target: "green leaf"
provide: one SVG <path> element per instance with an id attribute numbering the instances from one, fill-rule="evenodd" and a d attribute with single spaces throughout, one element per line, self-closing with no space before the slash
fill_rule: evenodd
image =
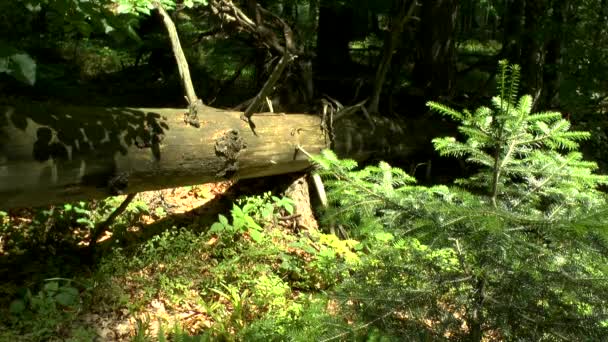
<path id="1" fill-rule="evenodd" d="M 283 202 L 283 207 L 291 216 L 294 212 L 294 207 L 291 202 L 286 202 L 284 204 Z"/>
<path id="2" fill-rule="evenodd" d="M 167 342 L 167 338 L 165 336 L 163 325 L 159 318 L 158 326 L 157 341 L 160 342 Z M 180 340 L 178 339 L 177 339 L 178 341 Z"/>
<path id="3" fill-rule="evenodd" d="M 263 230 L 261 226 L 251 217 L 249 216 L 244 217 L 244 219 L 246 223 L 248 228 L 252 228 L 258 230 Z"/>
<path id="4" fill-rule="evenodd" d="M 59 288 L 59 284 L 57 282 L 53 281 L 51 282 L 49 282 L 44 285 L 44 290 L 47 292 L 57 292 Z"/>
<path id="5" fill-rule="evenodd" d="M 264 235 L 261 231 L 254 229 L 249 229 L 248 232 L 250 236 L 254 242 L 258 243 L 262 241 L 264 237 Z"/>
<path id="6" fill-rule="evenodd" d="M 79 214 L 88 214 L 89 212 L 89 210 L 85 208 L 77 207 L 73 207 L 74 211 Z"/>
<path id="7" fill-rule="evenodd" d="M 220 233 L 224 231 L 226 227 L 225 225 L 219 222 L 216 222 L 212 224 L 209 230 L 209 233 L 214 234 Z"/>
<path id="8" fill-rule="evenodd" d="M 461 121 L 464 119 L 463 115 L 459 112 L 449 107 L 439 103 L 431 101 L 427 101 L 427 106 L 431 108 L 433 110 L 443 115 L 449 116 L 450 117 L 459 121 Z"/>
<path id="9" fill-rule="evenodd" d="M 272 215 L 274 211 L 274 207 L 270 204 L 268 204 L 264 206 L 261 211 L 262 216 L 267 219 L 271 218 Z"/>
<path id="10" fill-rule="evenodd" d="M 378 233 L 374 234 L 375 239 L 382 242 L 388 242 L 394 240 L 394 235 L 388 232 L 376 232 Z"/>
<path id="11" fill-rule="evenodd" d="M 336 252 L 333 250 L 328 248 L 324 248 L 318 254 L 320 258 L 329 259 L 335 259 L 336 257 Z"/>
<path id="12" fill-rule="evenodd" d="M 23 313 L 26 309 L 26 304 L 24 300 L 20 299 L 15 299 L 10 303 L 9 310 L 11 314 L 19 314 Z"/>
<path id="13" fill-rule="evenodd" d="M 76 288 L 67 286 L 62 288 L 61 290 L 55 297 L 56 302 L 64 306 L 68 307 L 72 307 L 79 303 L 79 293 Z"/>
<path id="14" fill-rule="evenodd" d="M 18 50 L 7 44 L 0 42 L 0 72 L 9 74 L 11 76 L 21 82 L 31 86 L 35 84 L 36 78 L 36 62 L 26 53 Z"/>
<path id="15" fill-rule="evenodd" d="M 224 215 L 220 214 L 218 218 L 220 224 L 224 226 L 228 226 L 229 224 L 228 220 Z"/>
<path id="16" fill-rule="evenodd" d="M 87 218 L 80 218 L 76 220 L 77 223 L 90 228 L 94 227 L 94 222 Z"/>
<path id="17" fill-rule="evenodd" d="M 254 204 L 250 203 L 248 203 L 243 206 L 242 210 L 244 213 L 248 213 L 252 212 L 255 208 Z"/>
<path id="18" fill-rule="evenodd" d="M 244 211 L 239 207 L 237 205 L 233 205 L 233 207 L 231 211 L 233 218 L 242 217 L 242 216 L 246 215 Z"/>

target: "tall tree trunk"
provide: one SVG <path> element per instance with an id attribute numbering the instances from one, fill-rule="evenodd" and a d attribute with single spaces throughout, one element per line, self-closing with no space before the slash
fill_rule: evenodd
<path id="1" fill-rule="evenodd" d="M 605 27 L 607 22 L 608 10 L 608 0 L 601 0 L 599 5 L 599 9 L 597 19 L 597 23 L 598 27 Z M 594 40 L 595 44 L 600 44 L 602 41 L 602 33 L 604 30 L 599 29 L 596 30 Z M 568 7 L 568 1 L 564 1 L 563 8 L 564 12 Z M 595 45 L 598 46 L 600 45 Z"/>
<path id="2" fill-rule="evenodd" d="M 511 62 L 521 65 L 521 92 L 533 95 L 533 109 L 541 104 L 543 96 L 549 90 L 544 90 L 545 72 L 545 66 L 550 33 L 544 23 L 543 18 L 550 9 L 548 0 L 507 0 L 506 4 L 505 23 L 503 41 L 503 56 Z M 554 53 L 551 57 L 556 62 L 559 58 L 559 42 L 553 42 Z"/>
<path id="3" fill-rule="evenodd" d="M 329 72 L 332 74 L 337 74 L 348 72 L 352 63 L 349 51 L 349 45 L 352 35 L 352 24 L 353 12 L 348 6 L 338 5 L 329 0 L 322 0 L 320 4 L 319 13 L 319 20 L 317 42 L 317 61 L 319 72 Z"/>
<path id="4" fill-rule="evenodd" d="M 294 23 L 296 19 L 296 14 L 295 16 L 297 5 L 294 0 L 287 0 L 282 2 L 282 11 L 281 15 L 283 19 L 292 24 Z"/>
<path id="5" fill-rule="evenodd" d="M 525 0 L 505 0 L 505 3 L 503 17 L 503 47 L 502 56 L 513 63 L 519 63 L 521 58 L 521 41 L 523 34 L 524 26 Z"/>
<path id="6" fill-rule="evenodd" d="M 533 95 L 533 108 L 537 107 L 543 91 L 544 84 L 543 69 L 544 71 L 546 53 L 545 46 L 547 31 L 542 22 L 543 16 L 545 16 L 548 10 L 548 0 L 535 0 L 533 1 L 526 1 L 525 6 L 525 22 L 524 26 L 525 32 L 523 39 L 520 43 L 523 50 L 520 63 L 522 72 L 521 82 L 523 92 Z"/>
<path id="7" fill-rule="evenodd" d="M 475 19 L 475 10 L 477 6 L 477 1 L 473 0 L 464 1 L 461 6 L 462 6 L 460 18 L 460 26 L 459 33 L 462 35 L 467 36 L 471 34 L 473 27 L 473 23 Z"/>
<path id="8" fill-rule="evenodd" d="M 375 34 L 379 36 L 380 36 L 382 31 L 380 27 L 380 23 L 378 17 L 378 13 L 374 12 L 376 11 L 371 11 L 369 15 L 370 15 L 370 26 L 369 30 L 370 34 Z"/>
<path id="9" fill-rule="evenodd" d="M 459 2 L 455 0 L 427 0 L 423 2 L 420 28 L 418 34 L 419 46 L 413 76 L 415 84 L 424 89 L 426 98 L 433 99 L 441 95 L 450 95 L 452 90 L 455 70 L 455 35 Z"/>
<path id="10" fill-rule="evenodd" d="M 560 91 L 563 75 L 563 58 L 562 54 L 565 32 L 565 13 L 569 5 L 569 1 L 566 0 L 553 3 L 553 28 L 550 32 L 550 39 L 546 47 L 547 52 L 545 61 L 544 80 L 545 87 L 541 99 L 541 106 L 551 108 L 559 108 L 560 104 Z"/>
<path id="11" fill-rule="evenodd" d="M 392 16 L 390 26 L 385 38 L 382 58 L 377 68 L 371 100 L 368 109 L 370 112 L 375 113 L 379 111 L 379 105 L 380 97 L 387 74 L 390 68 L 393 55 L 399 43 L 404 24 L 413 13 L 416 6 L 416 0 L 407 2 L 402 0 L 398 0 L 394 2 L 394 16 Z"/>
<path id="12" fill-rule="evenodd" d="M 470 325 L 469 340 L 472 342 L 481 342 L 483 339 L 484 331 L 483 327 L 484 319 L 484 314 L 483 310 L 485 299 L 485 280 L 481 277 L 476 279 L 474 287 L 474 292 L 470 321 Z"/>
<path id="13" fill-rule="evenodd" d="M 319 4 L 320 6 L 319 0 L 309 0 L 308 20 L 312 23 L 312 27 L 316 33 L 316 29 L 318 26 L 318 18 L 317 18 L 319 11 Z"/>

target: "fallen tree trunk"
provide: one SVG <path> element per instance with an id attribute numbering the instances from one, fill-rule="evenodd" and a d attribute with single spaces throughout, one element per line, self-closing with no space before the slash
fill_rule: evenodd
<path id="1" fill-rule="evenodd" d="M 306 156 L 297 149 L 298 145 L 313 154 L 328 146 L 327 138 L 321 127 L 321 118 L 315 115 L 262 113 L 254 115 L 257 137 L 250 129 L 248 123 L 240 119 L 241 112 L 233 112 L 210 108 L 199 115 L 201 127 L 195 128 L 184 124 L 184 109 L 116 108 L 95 108 L 73 107 L 39 104 L 0 105 L 0 209 L 28 206 L 36 206 L 107 197 L 113 195 L 212 182 L 236 178 L 251 178 L 302 171 L 310 166 Z"/>
<path id="2" fill-rule="evenodd" d="M 358 160 L 396 160 L 403 164 L 415 154 L 427 154 L 425 149 L 432 148 L 429 137 L 440 136 L 448 125 L 431 125 L 428 119 L 408 121 L 365 114 L 353 107 L 323 119 L 318 115 L 262 113 L 253 115 L 257 135 L 252 132 L 248 123 L 240 118 L 241 112 L 228 111 L 207 107 L 199 114 L 200 128 L 193 127 L 183 122 L 186 109 L 120 108 L 98 108 L 63 106 L 47 104 L 0 105 L 0 209 L 36 206 L 102 198 L 123 193 L 131 193 L 234 179 L 244 179 L 283 174 L 306 170 L 310 165 L 306 156 L 298 149 L 299 145 L 309 153 L 316 154 L 324 148 L 332 148 L 340 157 Z"/>

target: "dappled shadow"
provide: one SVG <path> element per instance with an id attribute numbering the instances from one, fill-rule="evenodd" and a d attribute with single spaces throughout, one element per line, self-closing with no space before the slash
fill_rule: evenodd
<path id="1" fill-rule="evenodd" d="M 99 243 L 96 256 L 91 255 L 86 243 L 79 244 L 75 241 L 63 241 L 59 239 L 50 239 L 44 243 L 36 242 L 36 237 L 31 236 L 32 241 L 22 254 L 0 253 L 0 278 L 5 280 L 5 284 L 10 283 L 14 286 L 22 286 L 31 283 L 39 283 L 46 277 L 60 275 L 64 277 L 75 277 L 80 274 L 87 273 L 96 268 L 102 256 L 118 245 L 114 239 L 108 239 Z M 168 209 L 169 215 L 149 224 L 135 224 L 139 229 L 120 232 L 120 245 L 127 250 L 134 251 L 154 237 L 166 231 L 183 227 L 195 233 L 204 233 L 218 218 L 219 213 L 229 217 L 229 212 L 236 200 L 241 197 L 246 196 L 256 195 L 269 191 L 278 196 L 282 194 L 287 188 L 299 175 L 283 175 L 254 179 L 240 180 L 225 191 L 204 204 L 182 213 L 173 213 Z M 33 216 L 33 211 L 28 210 L 20 215 L 27 217 Z M 76 234 L 67 231 L 63 233 L 71 236 Z M 8 293 L 0 293 L 6 295 L 12 292 L 7 288 Z M 46 224 L 55 225 L 51 220 Z M 151 207 L 149 211 L 153 212 L 155 208 Z"/>
<path id="2" fill-rule="evenodd" d="M 299 173 L 240 180 L 228 188 L 226 191 L 201 205 L 184 212 L 178 213 L 171 213 L 165 217 L 154 222 L 140 227 L 139 231 L 133 231 L 125 232 L 121 240 L 126 242 L 130 246 L 121 246 L 136 250 L 140 244 L 144 244 L 155 236 L 159 235 L 168 230 L 179 228 L 186 228 L 192 232 L 203 233 L 215 222 L 217 222 L 219 213 L 230 217 L 230 211 L 238 198 L 258 195 L 269 192 L 276 196 L 282 196 L 289 186 L 303 174 Z M 108 251 L 112 246 L 112 242 L 110 238 L 98 244 L 100 251 Z M 171 208 L 167 211 L 171 212 Z"/>
<path id="3" fill-rule="evenodd" d="M 126 188 L 128 175 L 117 173 L 117 158 L 127 155 L 128 149 L 133 147 L 149 150 L 151 159 L 158 160 L 162 159 L 160 143 L 169 128 L 166 118 L 155 112 L 147 112 L 126 108 L 96 108 L 63 106 L 38 103 L 30 104 L 20 103 L 16 105 L 0 104 L 0 197 L 10 198 L 10 194 L 17 195 L 25 189 L 35 187 L 39 184 L 49 184 L 53 187 L 70 194 L 72 198 L 87 198 L 78 195 L 81 186 L 91 187 L 101 194 L 112 195 L 121 193 Z"/>

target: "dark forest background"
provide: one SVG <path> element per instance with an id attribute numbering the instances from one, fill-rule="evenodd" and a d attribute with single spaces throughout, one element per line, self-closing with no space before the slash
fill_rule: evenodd
<path id="1" fill-rule="evenodd" d="M 295 56 L 264 103 L 261 111 L 360 116 L 364 129 L 356 128 L 360 141 L 373 134 L 377 122 L 402 134 L 370 145 L 403 142 L 399 155 L 368 156 L 359 161 L 341 160 L 331 150 L 313 158 L 315 172 L 326 184 L 327 196 L 310 205 L 310 195 L 277 188 L 286 184 L 309 184 L 293 177 L 256 179 L 248 182 L 206 184 L 124 196 L 36 208 L 0 210 L 0 341 L 608 341 L 608 214 L 605 190 L 608 170 L 608 2 L 597 0 L 161 0 L 176 25 L 197 95 L 210 107 L 245 111 L 284 55 Z M 0 103 L 27 102 L 105 107 L 187 108 L 171 44 L 155 3 L 148 0 L 0 0 Z M 101 223 L 103 228 L 97 251 L 87 248 Z M 311 221 L 302 222 L 297 206 L 305 202 Z"/>
<path id="2" fill-rule="evenodd" d="M 244 108 L 243 104 L 257 93 L 270 74 L 286 46 L 298 56 L 272 95 L 273 110 L 279 112 L 320 113 L 324 104 L 348 106 L 367 99 L 365 105 L 370 112 L 412 121 L 417 137 L 411 137 L 414 161 L 425 161 L 433 154 L 429 138 L 451 131 L 450 124 L 427 114 L 425 101 L 436 100 L 461 108 L 471 108 L 484 103 L 495 93 L 498 61 L 504 59 L 522 66 L 521 92 L 534 96 L 534 110 L 559 110 L 575 125 L 594 131 L 593 139 L 585 147 L 586 154 L 604 167 L 605 119 L 607 58 L 606 7 L 603 1 L 535 1 L 515 0 L 493 1 L 290 1 L 197 2 L 167 1 L 166 5 L 176 23 L 191 67 L 196 90 L 207 104 L 223 108 Z M 4 96 L 26 96 L 33 99 L 101 106 L 179 107 L 185 106 L 169 42 L 160 18 L 145 1 L 74 2 L 56 0 L 43 2 L 25 1 L 1 5 L 5 74 L 0 85 Z M 226 4 L 238 6 L 257 26 L 253 29 L 225 12 Z M 288 44 L 284 37 L 285 25 L 292 33 Z M 12 75 L 26 83 L 16 83 Z"/>

